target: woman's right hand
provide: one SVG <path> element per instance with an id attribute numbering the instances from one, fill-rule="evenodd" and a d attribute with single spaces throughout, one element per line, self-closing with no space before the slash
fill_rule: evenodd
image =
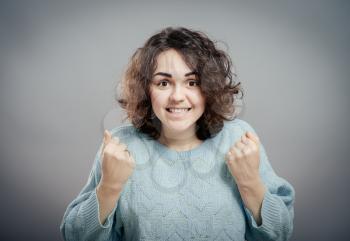
<path id="1" fill-rule="evenodd" d="M 118 137 L 112 137 L 111 133 L 107 130 L 105 130 L 103 144 L 101 162 L 101 178 L 99 186 L 110 191 L 118 193 L 126 182 L 133 171 L 135 166 L 135 162 L 133 158 L 130 154 L 125 144 L 121 143 Z"/>

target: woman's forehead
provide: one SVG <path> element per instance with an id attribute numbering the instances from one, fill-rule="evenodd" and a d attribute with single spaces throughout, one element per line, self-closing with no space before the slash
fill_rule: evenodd
<path id="1" fill-rule="evenodd" d="M 155 72 L 155 73 L 160 72 L 164 72 L 169 73 L 174 75 L 177 74 L 183 76 L 183 75 L 192 71 L 191 69 L 186 63 L 183 59 L 183 57 L 176 51 L 172 49 L 170 49 L 159 54 L 157 58 L 157 66 Z"/>

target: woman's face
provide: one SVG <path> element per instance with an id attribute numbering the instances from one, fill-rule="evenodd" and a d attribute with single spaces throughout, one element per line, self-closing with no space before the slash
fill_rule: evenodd
<path id="1" fill-rule="evenodd" d="M 199 81 L 196 74 L 190 70 L 186 63 L 182 59 L 181 55 L 174 50 L 170 49 L 159 54 L 157 60 L 157 67 L 150 85 L 150 94 L 153 110 L 155 114 L 162 123 L 162 131 L 166 131 L 170 133 L 189 134 L 195 133 L 196 126 L 196 122 L 202 115 L 205 109 L 205 98 L 202 93 L 199 85 Z"/>

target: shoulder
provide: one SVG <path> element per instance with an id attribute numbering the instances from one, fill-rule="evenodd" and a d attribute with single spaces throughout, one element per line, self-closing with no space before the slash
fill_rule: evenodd
<path id="1" fill-rule="evenodd" d="M 152 138 L 146 134 L 142 132 L 133 125 L 134 124 L 128 123 L 124 123 L 122 124 L 117 126 L 109 130 L 112 135 L 112 137 L 117 137 L 122 140 L 123 139 L 128 139 L 133 138 L 133 139 L 152 140 Z"/>
<path id="2" fill-rule="evenodd" d="M 131 137 L 135 137 L 138 133 L 137 129 L 131 124 L 130 123 L 126 123 L 115 127 L 110 130 L 110 134 L 111 133 L 113 137 L 117 137 L 121 139 L 129 138 Z"/>
<path id="3" fill-rule="evenodd" d="M 254 129 L 247 121 L 237 118 L 234 119 L 230 121 L 224 121 L 224 125 L 223 129 L 226 131 L 241 132 L 252 131 L 250 132 L 256 133 Z"/>
<path id="4" fill-rule="evenodd" d="M 132 145 L 136 145 L 140 143 L 142 141 L 148 138 L 147 137 L 147 136 L 141 132 L 131 124 L 129 123 L 125 123 L 111 129 L 110 132 L 112 136 L 113 137 L 117 137 L 120 141 L 122 143 L 128 145 L 126 146 Z"/>
<path id="5" fill-rule="evenodd" d="M 228 121 L 224 121 L 224 125 L 222 129 L 219 133 L 213 140 L 220 144 L 216 144 L 219 145 L 223 147 L 224 149 L 227 148 L 227 149 L 241 138 L 241 136 L 245 134 L 248 131 L 252 132 L 256 134 L 253 128 L 248 122 L 238 118 L 236 118 Z"/>
<path id="6" fill-rule="evenodd" d="M 113 137 L 118 137 L 120 141 L 121 142 L 127 145 L 129 151 L 132 152 L 141 152 L 141 153 L 146 150 L 152 149 L 152 145 L 153 143 L 151 138 L 145 134 L 141 132 L 131 124 L 127 123 L 128 124 L 123 124 L 112 129 L 110 131 Z"/>

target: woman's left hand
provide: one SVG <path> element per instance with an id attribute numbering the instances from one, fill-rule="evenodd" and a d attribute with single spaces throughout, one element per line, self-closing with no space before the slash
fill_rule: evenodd
<path id="1" fill-rule="evenodd" d="M 241 137 L 229 150 L 226 156 L 226 163 L 232 176 L 233 176 L 238 186 L 243 186 L 242 187 L 254 185 L 255 183 L 260 181 L 259 169 L 260 157 L 259 153 L 260 145 L 260 141 L 258 136 L 249 131 L 244 134 Z"/>
<path id="2" fill-rule="evenodd" d="M 254 218 L 257 224 L 260 225 L 262 222 L 261 212 L 262 204 L 266 190 L 264 185 L 260 177 L 259 171 L 260 157 L 260 143 L 259 139 L 256 135 L 251 132 L 246 132 L 229 150 L 226 156 L 226 162 L 228 166 L 229 170 L 231 174 L 234 178 L 243 201 L 246 207 L 251 211 Z"/>

